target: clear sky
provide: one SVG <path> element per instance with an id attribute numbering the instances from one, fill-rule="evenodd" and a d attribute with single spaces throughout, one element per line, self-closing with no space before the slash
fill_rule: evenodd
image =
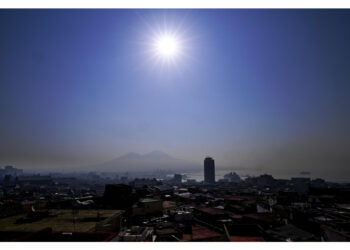
<path id="1" fill-rule="evenodd" d="M 157 149 L 176 157 L 201 164 L 206 155 L 213 156 L 218 166 L 270 169 L 295 173 L 301 170 L 307 170 L 321 176 L 332 175 L 350 180 L 350 10 L 102 10 L 44 10 L 0 10 L 0 167 L 9 164 L 22 168 L 66 168 L 107 161 L 131 151 L 145 153 Z M 181 43 L 178 56 L 172 61 L 158 60 L 151 49 L 154 38 L 164 32 L 175 33 Z"/>

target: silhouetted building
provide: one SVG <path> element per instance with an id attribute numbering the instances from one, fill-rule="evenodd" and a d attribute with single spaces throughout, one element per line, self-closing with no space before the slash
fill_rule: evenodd
<path id="1" fill-rule="evenodd" d="M 33 175 L 31 176 L 21 176 L 17 177 L 17 183 L 21 185 L 51 185 L 54 183 L 52 177 L 48 175 L 47 176 L 39 175 Z"/>
<path id="2" fill-rule="evenodd" d="M 155 186 L 153 187 L 149 189 L 151 189 L 153 194 L 156 195 L 171 195 L 173 194 L 174 188 L 172 186 L 166 185 L 157 185 L 159 186 Z"/>
<path id="3" fill-rule="evenodd" d="M 124 231 L 120 232 L 120 233 L 118 236 L 119 240 L 117 241 L 124 241 L 129 242 L 127 241 L 137 242 L 152 241 L 152 237 L 154 232 L 153 228 L 149 227 L 147 227 L 133 226 L 133 227 Z"/>
<path id="4" fill-rule="evenodd" d="M 137 216 L 154 215 L 161 215 L 163 211 L 162 202 L 163 204 L 162 200 L 155 199 L 149 198 L 143 198 L 145 199 L 141 199 L 137 204 L 133 205 L 132 212 L 133 216 Z"/>
<path id="5" fill-rule="evenodd" d="M 174 174 L 173 182 L 174 181 L 176 183 L 182 183 L 182 175 L 180 174 Z"/>
<path id="6" fill-rule="evenodd" d="M 189 184 L 195 184 L 198 182 L 194 179 L 187 179 L 186 183 Z"/>
<path id="7" fill-rule="evenodd" d="M 316 241 L 317 239 L 314 235 L 299 228 L 291 224 L 287 224 L 273 229 L 266 230 L 267 238 L 271 241 L 301 241 L 305 242 L 310 241 Z"/>
<path id="8" fill-rule="evenodd" d="M 209 157 L 206 157 L 204 161 L 204 182 L 207 183 L 214 184 L 215 182 L 215 164 L 213 159 Z"/>
<path id="9" fill-rule="evenodd" d="M 150 187 L 158 185 L 161 185 L 161 182 L 154 178 L 150 179 L 151 178 L 137 178 L 133 180 L 135 181 L 130 182 L 130 185 L 137 189 L 145 187 L 145 186 Z"/>
<path id="10" fill-rule="evenodd" d="M 250 177 L 245 180 L 245 181 L 251 185 L 266 186 L 270 186 L 270 187 L 275 185 L 276 184 L 276 180 L 270 175 L 266 174 L 264 174 L 257 177 Z"/>
<path id="11" fill-rule="evenodd" d="M 15 185 L 15 177 L 10 175 L 5 175 L 2 181 L 2 185 L 5 187 L 14 187 Z"/>
<path id="12" fill-rule="evenodd" d="M 120 184 L 107 184 L 105 187 L 105 191 L 103 197 L 105 204 L 107 204 L 114 208 L 123 209 L 125 210 L 130 209 L 133 203 L 133 200 L 132 187 L 128 185 Z"/>
<path id="13" fill-rule="evenodd" d="M 304 192 L 308 190 L 310 185 L 311 180 L 310 178 L 298 177 L 294 177 L 296 178 L 291 178 L 291 182 L 293 186 L 294 190 L 301 192 Z"/>
<path id="14" fill-rule="evenodd" d="M 21 169 L 14 168 L 13 166 L 5 166 L 5 168 L 4 169 L 0 168 L 0 176 L 10 175 L 13 176 L 18 176 L 23 174 L 23 170 Z"/>
<path id="15" fill-rule="evenodd" d="M 241 179 L 239 175 L 234 172 L 230 172 L 230 173 L 224 175 L 224 179 L 230 181 L 228 182 L 233 182 L 237 183 L 241 181 Z"/>

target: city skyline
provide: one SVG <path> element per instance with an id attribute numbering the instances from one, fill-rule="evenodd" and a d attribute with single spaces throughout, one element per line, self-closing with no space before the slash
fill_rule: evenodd
<path id="1" fill-rule="evenodd" d="M 174 247 L 191 244 L 211 248 L 221 241 L 220 247 L 242 246 L 277 247 L 306 242 L 321 248 L 333 242 L 346 246 L 350 239 L 350 54 L 350 9 L 326 9 L 329 3 L 321 3 L 321 9 L 315 9 L 305 0 L 301 9 L 296 1 L 286 9 L 279 9 L 267 2 L 255 3 L 262 9 L 252 9 L 249 1 L 233 3 L 241 7 L 222 9 L 211 6 L 222 3 L 209 2 L 197 9 L 158 9 L 170 3 L 160 3 L 152 10 L 153 3 L 142 3 L 143 8 L 106 8 L 104 1 L 88 4 L 88 8 L 80 7 L 74 1 L 60 2 L 52 8 L 42 8 L 34 2 L 24 4 L 35 8 L 21 9 L 11 4 L 0 10 L 0 243 L 11 248 L 28 243 L 36 248 L 61 247 L 60 242 L 80 244 L 85 248 L 103 242 L 103 247 L 141 246 L 157 248 L 163 241 Z M 122 3 L 125 7 L 134 5 L 132 1 Z"/>
<path id="2" fill-rule="evenodd" d="M 174 157 L 202 165 L 202 159 L 210 154 L 219 166 L 252 169 L 297 173 L 306 170 L 319 177 L 346 178 L 350 175 L 350 122 L 349 74 L 349 10 L 126 10 L 0 10 L 0 32 L 2 36 L 0 43 L 0 105 L 0 140 L 0 166 L 13 165 L 22 169 L 67 169 L 102 163 L 131 152 L 144 154 L 159 149 Z M 156 34 L 175 33 L 181 43 L 179 57 L 173 60 L 158 59 L 149 47 Z"/>

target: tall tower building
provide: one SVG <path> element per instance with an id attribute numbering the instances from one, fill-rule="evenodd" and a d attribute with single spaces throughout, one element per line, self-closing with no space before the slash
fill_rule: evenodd
<path id="1" fill-rule="evenodd" d="M 205 183 L 214 184 L 215 182 L 215 166 L 214 159 L 213 159 L 210 157 L 206 157 L 204 161 L 204 181 Z"/>

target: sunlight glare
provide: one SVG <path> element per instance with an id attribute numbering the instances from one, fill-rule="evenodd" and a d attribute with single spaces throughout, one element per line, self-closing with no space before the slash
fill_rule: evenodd
<path id="1" fill-rule="evenodd" d="M 176 38 L 168 35 L 169 36 L 163 36 L 159 38 L 156 42 L 156 50 L 159 56 L 167 58 L 176 56 L 178 52 L 179 48 L 179 43 Z"/>

